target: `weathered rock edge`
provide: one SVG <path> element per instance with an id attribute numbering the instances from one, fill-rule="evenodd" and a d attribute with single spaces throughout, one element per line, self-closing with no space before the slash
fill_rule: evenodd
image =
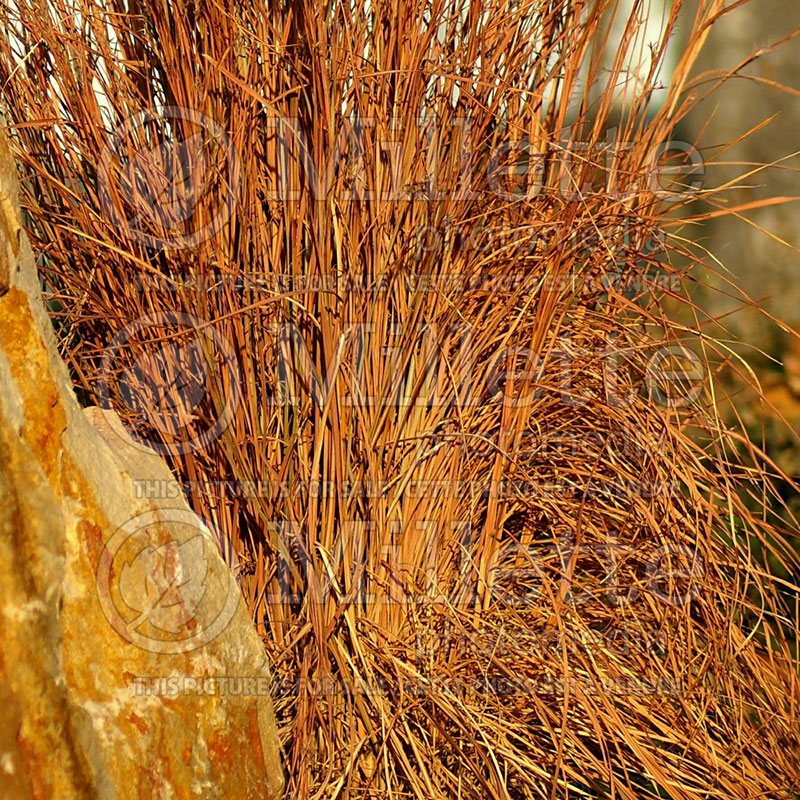
<path id="1" fill-rule="evenodd" d="M 174 480 L 162 458 L 110 430 L 108 412 L 79 407 L 42 300 L 31 247 L 21 227 L 16 172 L 5 141 L 0 141 L 0 795 L 4 798 L 279 798 L 284 784 L 264 649 L 238 594 L 232 621 L 211 641 L 187 652 L 165 653 L 156 638 L 152 649 L 126 640 L 108 621 L 96 580 L 101 556 L 115 530 L 147 511 L 158 542 L 185 541 L 192 531 L 208 532 L 180 497 L 155 501 L 137 496 L 137 482 Z M 186 689 L 215 677 L 248 679 L 249 692 L 205 694 Z M 203 546 L 203 574 L 233 578 L 214 546 Z M 224 589 L 218 579 L 205 589 L 203 603 L 221 602 Z M 142 686 L 164 686 L 157 678 L 171 678 L 178 693 L 142 691 Z"/>

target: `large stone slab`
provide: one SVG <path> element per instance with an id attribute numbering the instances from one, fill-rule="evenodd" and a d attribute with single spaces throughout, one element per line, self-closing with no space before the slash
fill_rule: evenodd
<path id="1" fill-rule="evenodd" d="M 112 412 L 79 408 L 41 298 L 33 256 L 20 224 L 15 171 L 4 141 L 0 143 L 0 709 L 0 798 L 278 798 L 284 784 L 264 649 L 254 629 L 229 566 L 222 559 L 212 532 L 192 513 L 181 496 L 155 500 L 146 487 L 171 484 L 173 477 L 161 457 L 119 434 L 122 429 Z"/>

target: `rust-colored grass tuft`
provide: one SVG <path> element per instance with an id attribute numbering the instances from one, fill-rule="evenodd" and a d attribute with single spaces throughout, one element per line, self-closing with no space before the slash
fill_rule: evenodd
<path id="1" fill-rule="evenodd" d="M 656 70 L 683 4 L 671 3 L 662 42 L 643 42 L 638 21 L 649 9 L 638 2 L 615 51 L 609 43 L 613 0 L 404 0 L 400 2 L 2 0 L 7 37 L 0 45 L 3 114 L 23 169 L 23 197 L 65 357 L 87 402 L 111 403 L 131 430 L 167 454 L 195 509 L 215 527 L 239 568 L 242 589 L 271 661 L 291 798 L 515 799 L 520 798 L 790 798 L 800 789 L 794 526 L 772 519 L 774 467 L 758 448 L 722 421 L 713 369 L 736 362 L 703 319 L 693 328 L 671 322 L 664 303 L 689 303 L 682 263 L 698 259 L 689 219 L 724 205 L 715 193 L 689 191 L 697 175 L 658 168 L 686 162 L 686 152 L 659 150 L 708 83 L 690 79 L 693 61 L 723 1 L 702 0 L 674 75 L 660 90 Z"/>

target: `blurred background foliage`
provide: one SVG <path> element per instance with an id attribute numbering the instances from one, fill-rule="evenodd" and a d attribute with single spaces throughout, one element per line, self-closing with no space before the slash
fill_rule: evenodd
<path id="1" fill-rule="evenodd" d="M 800 478 L 800 449 L 797 436 L 800 425 L 800 236 L 797 200 L 750 209 L 740 215 L 726 214 L 702 223 L 693 237 L 720 263 L 713 269 L 696 267 L 693 299 L 709 318 L 708 327 L 716 337 L 727 342 L 755 373 L 764 393 L 763 399 L 730 367 L 721 372 L 721 380 L 749 434 L 790 477 Z M 712 95 L 700 101 L 682 124 L 687 139 L 698 143 L 704 158 L 706 187 L 730 186 L 713 201 L 722 208 L 800 196 L 800 137 L 797 132 L 800 109 L 800 3 L 783 0 L 755 0 L 740 6 L 713 25 L 694 72 L 702 79 L 698 92 L 714 91 Z M 780 491 L 789 508 L 779 513 L 800 512 L 800 497 L 791 484 L 783 480 Z M 726 76 L 738 64 L 737 75 L 720 86 L 716 83 Z M 729 404 L 727 414 L 732 417 L 734 408 Z M 682 46 L 680 33 L 675 47 Z"/>

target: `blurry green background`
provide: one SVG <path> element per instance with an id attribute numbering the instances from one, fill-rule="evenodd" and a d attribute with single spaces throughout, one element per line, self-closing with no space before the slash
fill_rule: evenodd
<path id="1" fill-rule="evenodd" d="M 736 185 L 718 199 L 731 206 L 777 197 L 800 197 L 800 54 L 800 36 L 756 57 L 694 110 L 683 126 L 690 141 L 698 141 L 706 161 L 706 186 L 719 186 L 731 181 Z M 703 310 L 716 317 L 725 316 L 715 335 L 728 339 L 755 372 L 769 403 L 760 403 L 752 392 L 740 391 L 731 375 L 727 388 L 737 393 L 733 400 L 752 440 L 763 443 L 768 454 L 791 476 L 800 477 L 800 448 L 795 434 L 800 428 L 800 338 L 771 322 L 763 313 L 746 306 L 719 274 L 700 272 L 694 298 Z M 743 212 L 753 225 L 730 215 L 708 222 L 695 234 L 729 273 L 725 277 L 771 315 L 800 333 L 800 205 L 795 201 Z M 759 51 L 800 30 L 800 4 L 794 0 L 752 0 L 719 20 L 712 28 L 696 69 L 711 80 L 697 90 L 711 89 L 720 78 Z M 735 140 L 773 117 L 770 122 L 718 156 L 719 164 L 713 162 L 721 143 Z M 800 496 L 786 484 L 780 493 L 795 513 L 800 513 Z M 760 164 L 776 164 L 742 180 L 735 180 Z M 695 10 L 700 0 L 690 0 L 687 10 Z"/>

